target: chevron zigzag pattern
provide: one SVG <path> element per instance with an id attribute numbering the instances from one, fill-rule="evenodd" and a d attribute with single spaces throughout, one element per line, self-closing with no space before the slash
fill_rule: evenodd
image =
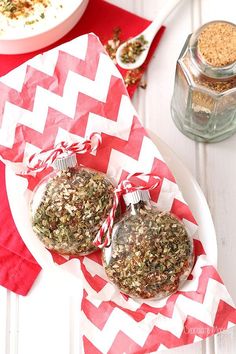
<path id="1" fill-rule="evenodd" d="M 81 268 L 83 276 L 84 294 L 82 302 L 82 316 L 81 328 L 83 335 L 84 353 L 121 354 L 148 353 L 194 342 L 227 328 L 236 323 L 236 311 L 229 295 L 216 270 L 209 263 L 201 242 L 197 235 L 197 225 L 179 189 L 171 172 L 157 149 L 144 130 L 131 103 L 120 74 L 104 51 L 96 35 L 89 34 L 78 38 L 29 61 L 0 79 L 0 156 L 15 168 L 23 165 L 32 153 L 51 147 L 62 140 L 77 141 L 96 131 L 101 133 L 103 140 L 102 146 L 93 154 L 80 156 L 80 163 L 106 173 L 117 182 L 126 177 L 128 173 L 141 172 L 159 174 L 161 182 L 156 190 L 151 192 L 152 198 L 161 209 L 169 210 L 182 219 L 194 239 L 196 260 L 192 273 L 181 290 L 168 298 L 160 301 L 136 301 L 121 294 L 108 282 L 101 263 L 101 258 L 98 252 L 86 257 L 68 259 L 53 253 L 54 261 L 60 264 L 67 262 L 77 262 L 77 266 Z M 29 188 L 32 189 L 35 182 L 29 179 Z M 139 179 L 140 184 L 146 182 Z"/>

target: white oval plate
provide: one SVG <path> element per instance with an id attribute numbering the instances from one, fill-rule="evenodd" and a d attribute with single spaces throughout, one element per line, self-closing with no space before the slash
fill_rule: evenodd
<path id="1" fill-rule="evenodd" d="M 209 260 L 210 260 L 212 265 L 217 266 L 217 242 L 215 230 L 213 222 L 209 208 L 207 202 L 203 193 L 200 187 L 195 179 L 189 171 L 176 155 L 166 143 L 165 143 L 159 138 L 150 134 L 154 143 L 156 144 L 165 161 L 173 174 L 181 191 L 183 195 L 185 200 L 189 206 L 192 213 L 199 226 L 198 232 L 199 238 L 202 243 Z"/>
<path id="2" fill-rule="evenodd" d="M 41 27 L 35 28 L 35 30 L 30 31 L 30 28 L 24 29 L 22 33 L 17 28 L 15 31 L 16 34 L 7 36 L 8 35 L 0 35 L 0 54 L 18 54 L 23 53 L 32 52 L 45 47 L 55 42 L 61 38 L 69 32 L 76 24 L 79 20 L 83 14 L 88 4 L 88 0 L 68 0 L 68 3 L 66 3 L 66 7 L 58 18 L 45 24 Z"/>
<path id="3" fill-rule="evenodd" d="M 176 179 L 180 189 L 194 216 L 199 226 L 198 234 L 210 261 L 215 267 L 217 264 L 217 247 L 216 236 L 212 219 L 206 200 L 198 184 L 188 170 L 169 147 L 160 139 L 156 137 L 152 137 L 154 141 Z M 42 268 L 50 268 L 54 266 L 52 258 L 49 252 L 44 247 L 42 243 L 34 236 L 28 215 L 28 206 L 23 194 L 27 187 L 26 183 L 27 181 L 21 177 L 15 175 L 10 168 L 6 168 L 6 187 L 10 206 L 15 223 L 18 230 L 21 235 L 23 240 L 30 251 Z"/>

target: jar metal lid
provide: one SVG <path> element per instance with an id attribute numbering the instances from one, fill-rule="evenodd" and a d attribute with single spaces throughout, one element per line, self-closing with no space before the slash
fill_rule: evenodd
<path id="1" fill-rule="evenodd" d="M 148 190 L 135 190 L 137 191 L 130 192 L 126 194 L 123 195 L 123 198 L 127 207 L 129 205 L 132 204 L 136 204 L 140 202 L 141 201 L 149 201 L 150 199 L 150 194 Z"/>
<path id="2" fill-rule="evenodd" d="M 57 158 L 54 162 L 53 165 L 54 168 L 58 170 L 66 170 L 66 169 L 75 167 L 77 164 L 76 154 L 71 155 Z"/>

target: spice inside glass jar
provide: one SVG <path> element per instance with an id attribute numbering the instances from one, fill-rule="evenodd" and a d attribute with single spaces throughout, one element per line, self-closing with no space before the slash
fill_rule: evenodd
<path id="1" fill-rule="evenodd" d="M 183 223 L 169 212 L 161 212 L 157 208 L 150 204 L 150 196 L 147 190 L 138 190 L 124 195 L 125 202 L 128 206 L 128 210 L 120 220 L 114 225 L 112 235 L 110 246 L 103 249 L 103 262 L 106 273 L 111 282 L 117 286 L 120 291 L 134 298 L 151 299 L 160 299 L 176 292 L 186 279 L 190 273 L 193 263 L 193 243 L 187 232 Z"/>
<path id="2" fill-rule="evenodd" d="M 76 154 L 70 156 L 59 158 L 55 160 L 54 165 L 55 170 L 41 181 L 34 191 L 31 203 L 32 223 L 33 229 L 39 238 L 49 250 L 53 250 L 62 254 L 73 255 L 85 255 L 93 252 L 98 249 L 92 244 L 95 237 L 103 222 L 107 217 L 113 202 L 113 195 L 114 189 L 113 185 L 107 177 L 103 174 L 94 170 L 79 166 L 77 163 Z"/>
<path id="3" fill-rule="evenodd" d="M 206 24 L 200 28 L 197 32 L 188 37 L 177 62 L 174 93 L 171 104 L 172 117 L 176 125 L 185 135 L 198 141 L 209 142 L 216 142 L 224 139 L 233 134 L 236 130 L 236 26 L 231 23 L 223 21 L 215 21 Z"/>

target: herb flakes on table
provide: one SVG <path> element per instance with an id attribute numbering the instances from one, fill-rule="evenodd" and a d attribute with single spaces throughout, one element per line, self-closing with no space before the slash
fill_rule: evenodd
<path id="1" fill-rule="evenodd" d="M 121 29 L 119 27 L 115 27 L 113 31 L 113 35 L 111 39 L 110 38 L 104 46 L 104 47 L 108 54 L 115 64 L 117 64 L 116 59 L 116 52 L 121 43 L 120 38 Z"/>
<path id="2" fill-rule="evenodd" d="M 33 229 L 40 239 L 48 249 L 56 251 L 62 254 L 77 255 L 88 254 L 98 249 L 93 245 L 93 241 L 103 222 L 109 214 L 113 201 L 113 194 L 114 188 L 110 181 L 101 173 L 91 170 L 83 168 L 78 169 L 74 168 L 61 171 L 48 180 L 45 185 L 43 195 L 37 208 L 32 213 L 32 219 Z M 37 189 L 34 196 L 37 201 Z"/>
<path id="3" fill-rule="evenodd" d="M 146 89 L 147 83 L 142 80 L 141 82 L 141 80 L 143 75 L 143 71 L 142 68 L 135 68 L 137 69 L 128 70 L 125 75 L 124 78 L 124 80 L 126 87 L 132 85 L 140 84 L 139 85 L 140 88 Z"/>
<path id="4" fill-rule="evenodd" d="M 145 205 L 141 204 L 136 215 L 129 214 L 114 226 L 112 241 L 110 248 L 104 249 L 103 256 L 103 261 L 108 278 L 123 292 L 128 295 L 135 298 L 152 299 L 158 299 L 169 295 L 178 289 L 182 281 L 186 279 L 192 267 L 193 261 L 193 254 L 192 243 L 183 224 L 177 218 L 171 214 L 166 212 L 158 212 Z"/>

